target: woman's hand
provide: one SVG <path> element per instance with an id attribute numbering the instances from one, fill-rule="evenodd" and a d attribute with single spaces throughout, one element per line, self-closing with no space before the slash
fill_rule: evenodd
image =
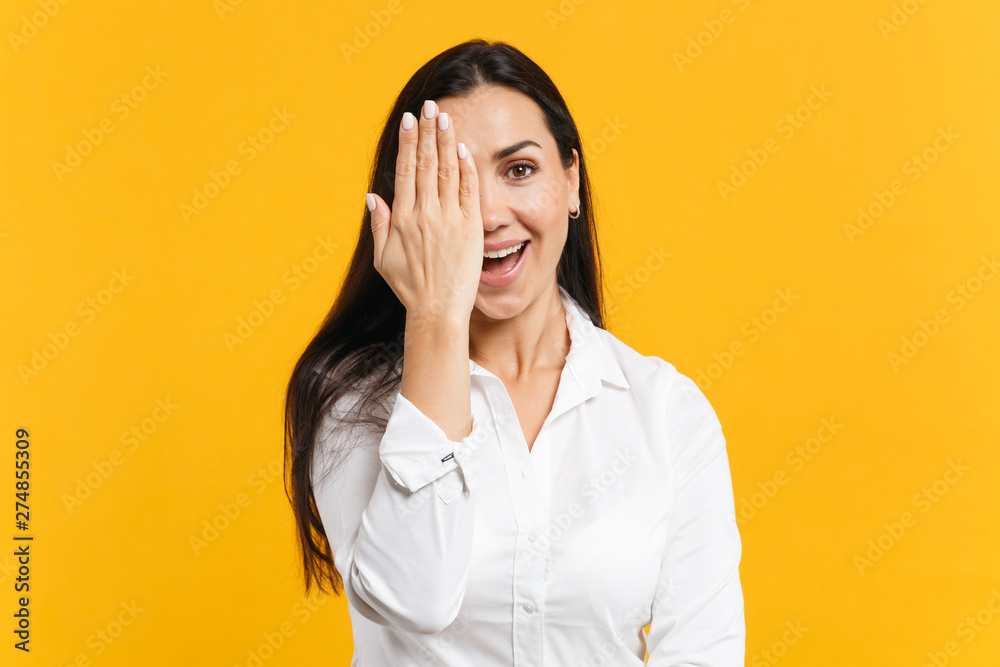
<path id="1" fill-rule="evenodd" d="M 405 113 L 399 129 L 399 149 L 396 162 L 394 199 L 391 211 L 382 198 L 371 193 L 367 198 L 370 209 L 373 199 L 377 207 L 370 213 L 374 241 L 374 266 L 406 308 L 408 321 L 414 319 L 468 324 L 478 290 L 483 260 L 484 233 L 479 204 L 478 177 L 472 157 L 462 145 L 465 158 L 460 158 L 453 125 L 447 114 L 439 113 L 434 102 L 428 99 L 416 124 L 411 113 Z M 405 130 L 408 119 L 415 126 Z"/>

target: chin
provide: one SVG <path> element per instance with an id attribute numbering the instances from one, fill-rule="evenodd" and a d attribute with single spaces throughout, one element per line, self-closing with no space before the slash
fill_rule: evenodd
<path id="1" fill-rule="evenodd" d="M 477 297 L 475 309 L 489 319 L 498 320 L 508 319 L 521 313 L 527 305 L 527 300 L 522 296 L 524 289 L 517 289 L 515 285 L 499 290 L 490 290 L 491 294 L 487 295 L 480 291 Z"/>

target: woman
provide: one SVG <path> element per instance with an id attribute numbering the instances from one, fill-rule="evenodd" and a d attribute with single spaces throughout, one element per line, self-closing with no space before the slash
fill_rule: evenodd
<path id="1" fill-rule="evenodd" d="M 446 50 L 421 67 L 402 90 L 379 140 L 361 233 L 342 292 L 293 372 L 287 395 L 286 458 L 308 592 L 311 581 L 346 592 L 354 635 L 354 666 L 391 665 L 642 665 L 649 652 L 649 665 L 743 665 L 745 629 L 738 565 L 742 556 L 725 442 L 717 416 L 695 383 L 659 357 L 640 355 L 603 329 L 599 259 L 586 167 L 579 134 L 559 92 L 544 72 L 521 52 L 505 43 L 473 40 Z"/>

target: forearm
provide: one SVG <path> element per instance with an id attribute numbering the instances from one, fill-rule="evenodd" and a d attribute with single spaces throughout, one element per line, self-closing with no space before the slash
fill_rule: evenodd
<path id="1" fill-rule="evenodd" d="M 472 429 L 469 362 L 469 323 L 459 318 L 433 318 L 407 313 L 404 343 L 404 358 L 400 392 L 424 414 L 442 428 L 449 440 L 457 442 L 468 436 Z"/>

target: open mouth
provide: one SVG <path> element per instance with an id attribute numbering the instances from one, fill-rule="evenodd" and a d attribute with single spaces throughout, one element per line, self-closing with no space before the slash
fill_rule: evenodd
<path id="1" fill-rule="evenodd" d="M 501 258 L 488 258 L 484 257 L 482 271 L 491 275 L 495 275 L 499 276 L 508 273 L 515 268 L 520 260 L 529 241 L 524 241 L 518 250 L 507 255 Z"/>

